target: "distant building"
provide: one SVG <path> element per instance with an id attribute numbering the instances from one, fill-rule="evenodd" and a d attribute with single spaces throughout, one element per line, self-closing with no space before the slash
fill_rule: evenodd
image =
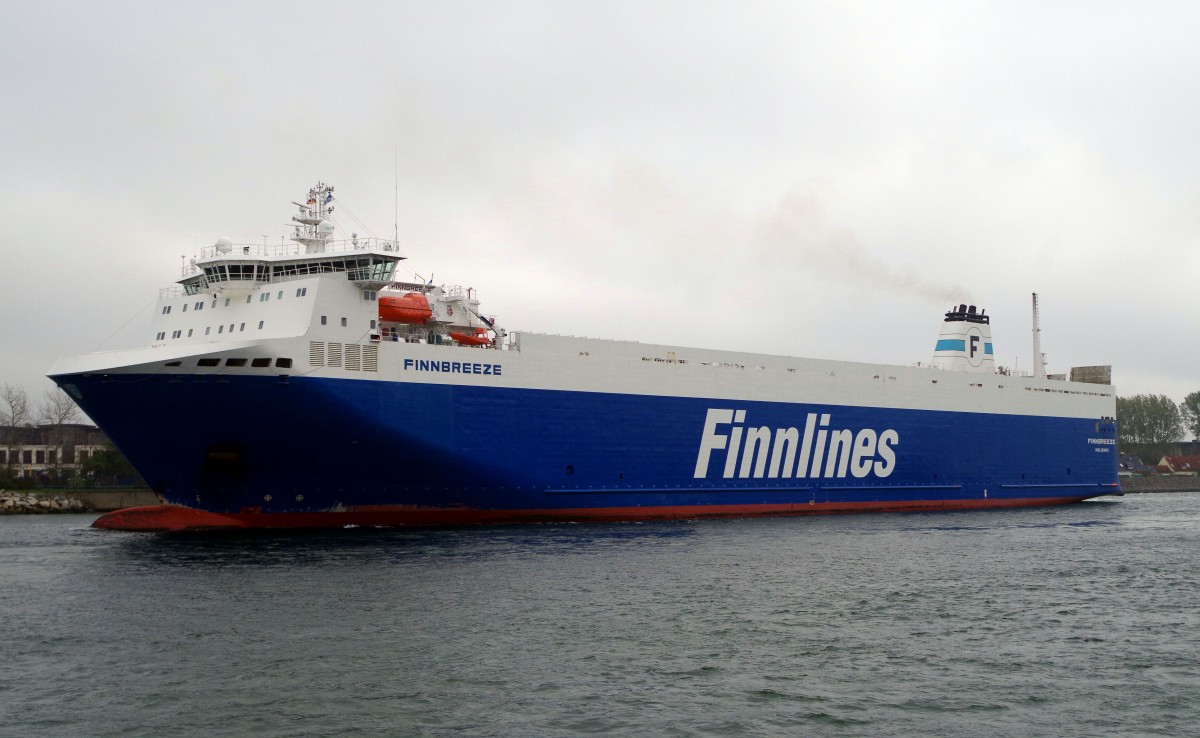
<path id="1" fill-rule="evenodd" d="M 1135 476 L 1147 476 L 1159 473 L 1154 467 L 1149 466 L 1142 462 L 1140 458 L 1133 454 L 1119 454 L 1118 475 L 1124 477 Z"/>
<path id="2" fill-rule="evenodd" d="M 83 462 L 98 452 L 112 449 L 112 445 L 104 434 L 95 426 L 80 424 L 65 424 L 18 427 L 0 427 L 0 468 L 13 477 L 31 478 L 36 477 L 45 478 L 59 476 L 66 471 L 78 471 Z"/>
<path id="3" fill-rule="evenodd" d="M 1200 455 L 1179 455 L 1177 456 L 1165 456 L 1158 462 L 1158 467 L 1168 473 L 1179 476 L 1197 476 L 1200 472 Z"/>

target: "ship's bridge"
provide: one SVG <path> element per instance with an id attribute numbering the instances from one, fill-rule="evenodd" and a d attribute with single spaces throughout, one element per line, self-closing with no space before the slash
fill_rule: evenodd
<path id="1" fill-rule="evenodd" d="M 179 281 L 187 295 L 203 293 L 215 288 L 254 287 L 323 273 L 345 273 L 348 279 L 367 289 L 378 289 L 392 282 L 396 264 L 405 258 L 399 254 L 393 241 L 354 238 L 346 241 L 327 241 L 320 253 L 304 253 L 304 247 L 293 245 L 234 244 L 223 238 L 213 246 L 203 249 L 199 258 L 192 260 L 185 268 L 185 277 Z"/>

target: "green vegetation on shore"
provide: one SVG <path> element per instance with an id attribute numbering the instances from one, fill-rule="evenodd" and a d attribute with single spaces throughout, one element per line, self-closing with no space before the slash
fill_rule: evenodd
<path id="1" fill-rule="evenodd" d="M 1177 443 L 1188 431 L 1193 438 L 1200 438 L 1200 390 L 1189 394 L 1182 403 L 1177 404 L 1167 396 L 1145 394 L 1117 398 L 1117 415 L 1118 443 L 1120 452 L 1137 456 L 1145 464 L 1154 465 L 1164 456 L 1178 453 Z"/>

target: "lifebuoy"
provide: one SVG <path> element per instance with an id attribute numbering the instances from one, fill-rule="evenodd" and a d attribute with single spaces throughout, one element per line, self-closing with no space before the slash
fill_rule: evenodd
<path id="1" fill-rule="evenodd" d="M 447 314 L 448 316 L 452 316 L 454 312 L 452 306 L 447 306 Z"/>

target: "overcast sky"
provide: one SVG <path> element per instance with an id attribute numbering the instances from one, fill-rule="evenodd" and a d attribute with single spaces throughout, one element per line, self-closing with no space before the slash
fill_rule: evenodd
<path id="1" fill-rule="evenodd" d="M 991 314 L 998 364 L 1032 368 L 1030 293 L 1041 295 L 1043 347 L 1051 373 L 1079 365 L 1112 364 L 1119 393 L 1182 396 L 1200 388 L 1196 281 L 1200 273 L 1200 4 L 1192 2 L 478 2 L 289 2 L 6 2 L 0 33 L 0 380 L 39 395 L 52 386 L 43 376 L 56 357 L 147 342 L 156 291 L 178 279 L 182 260 L 224 235 L 239 243 L 278 242 L 298 200 L 320 179 L 337 186 L 339 227 L 384 237 L 392 235 L 399 170 L 399 233 L 407 267 L 440 283 L 472 286 L 508 329 L 900 364 L 929 361 L 943 313 L 955 302 L 977 303 Z"/>

